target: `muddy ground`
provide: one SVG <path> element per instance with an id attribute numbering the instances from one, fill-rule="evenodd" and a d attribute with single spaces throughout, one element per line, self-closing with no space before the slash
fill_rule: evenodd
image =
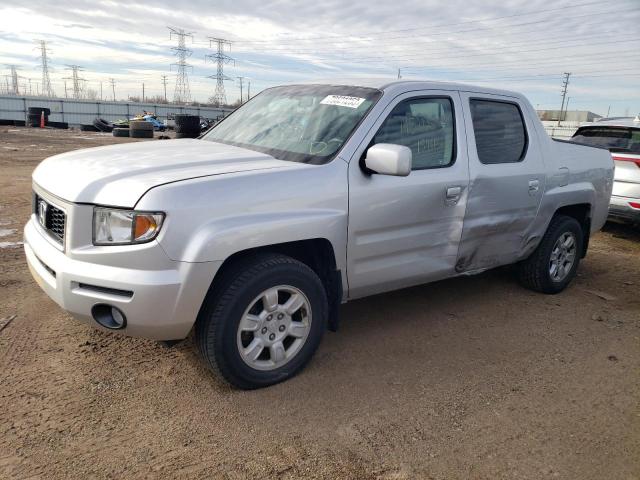
<path id="1" fill-rule="evenodd" d="M 190 340 L 169 349 L 159 343 L 98 332 L 71 319 L 49 300 L 30 277 L 20 244 L 22 226 L 30 212 L 30 173 L 41 159 L 58 152 L 128 140 L 100 134 L 0 127 L 0 466 L 0 478 L 157 478 L 526 479 L 640 479 L 640 230 L 610 224 L 593 239 L 589 255 L 581 265 L 579 277 L 567 291 L 557 296 L 542 296 L 519 287 L 508 268 L 469 278 L 460 278 L 356 301 L 342 307 L 342 327 L 338 333 L 328 332 L 311 365 L 294 380 L 255 392 L 233 390 L 203 367 Z"/>

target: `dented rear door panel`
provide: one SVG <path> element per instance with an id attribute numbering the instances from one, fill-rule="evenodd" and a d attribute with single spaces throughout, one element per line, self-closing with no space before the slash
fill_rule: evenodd
<path id="1" fill-rule="evenodd" d="M 521 258 L 523 252 L 527 250 L 529 245 L 538 240 L 532 229 L 545 188 L 546 177 L 543 159 L 535 129 L 530 117 L 531 113 L 529 104 L 515 97 L 481 94 L 470 92 L 461 92 L 462 104 L 466 122 L 470 178 L 465 218 L 456 267 L 456 273 L 469 273 L 511 263 Z M 521 161 L 513 163 L 482 164 L 478 155 L 470 106 L 470 99 L 491 100 L 517 104 L 521 112 L 527 131 L 527 142 L 526 153 Z"/>

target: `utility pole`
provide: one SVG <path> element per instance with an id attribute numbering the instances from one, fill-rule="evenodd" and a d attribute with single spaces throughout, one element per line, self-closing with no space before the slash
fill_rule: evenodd
<path id="1" fill-rule="evenodd" d="M 86 80 L 79 77 L 79 73 L 83 69 L 78 65 L 67 65 L 67 69 L 72 71 L 72 77 L 66 79 L 72 80 L 73 96 L 74 99 L 81 99 L 83 96 L 83 87 L 82 83 Z"/>
<path id="2" fill-rule="evenodd" d="M 170 31 L 170 39 L 175 36 L 178 40 L 178 46 L 172 48 L 178 61 L 170 66 L 177 65 L 177 72 L 175 89 L 174 94 L 174 103 L 187 103 L 191 101 L 191 97 L 187 69 L 191 66 L 187 64 L 186 59 L 191 56 L 192 51 L 186 48 L 186 37 L 190 37 L 193 43 L 193 34 L 185 32 L 183 29 L 168 27 Z"/>
<path id="3" fill-rule="evenodd" d="M 250 92 L 251 82 L 249 78 L 248 82 L 247 93 L 247 101 L 250 100 L 251 96 L 250 97 Z"/>
<path id="4" fill-rule="evenodd" d="M 558 124 L 556 125 L 560 126 L 561 121 L 563 118 L 563 113 L 565 105 L 565 98 L 567 93 L 567 89 L 569 82 L 569 78 L 571 74 L 571 72 L 564 72 L 564 77 L 562 89 L 562 102 L 560 112 L 560 114 L 558 118 Z"/>
<path id="5" fill-rule="evenodd" d="M 145 100 L 145 85 L 143 81 L 142 86 L 142 101 L 144 104 Z"/>
<path id="6" fill-rule="evenodd" d="M 216 47 L 216 53 L 207 55 L 205 55 L 205 63 L 207 59 L 217 62 L 217 70 L 216 75 L 207 76 L 209 78 L 216 79 L 216 86 L 213 98 L 218 107 L 227 103 L 224 82 L 226 80 L 230 80 L 230 78 L 224 74 L 224 65 L 233 62 L 235 66 L 235 60 L 224 53 L 225 45 L 230 47 L 231 42 L 225 39 L 214 37 L 209 37 L 210 47 L 211 49 L 215 43 Z"/>
<path id="7" fill-rule="evenodd" d="M 64 80 L 64 84 L 65 98 L 68 98 L 67 87 L 67 83 L 65 78 Z"/>
<path id="8" fill-rule="evenodd" d="M 401 75 L 401 68 L 398 68 L 397 77 L 397 79 L 401 79 L 402 78 Z"/>
<path id="9" fill-rule="evenodd" d="M 109 81 L 111 85 L 112 89 L 113 99 L 114 103 L 116 101 L 115 88 L 115 80 L 114 78 L 110 78 Z"/>
<path id="10" fill-rule="evenodd" d="M 51 98 L 55 97 L 55 93 L 52 88 L 49 74 L 48 63 L 48 52 L 45 40 L 39 40 L 39 46 L 40 52 L 41 68 L 42 72 L 41 81 L 41 91 L 42 95 Z"/>
<path id="11" fill-rule="evenodd" d="M 167 75 L 163 75 L 161 76 L 164 89 L 164 99 L 166 103 L 167 101 L 167 95 L 166 91 L 167 85 Z"/>
<path id="12" fill-rule="evenodd" d="M 245 77 L 241 76 L 237 76 L 239 77 L 235 77 L 239 80 L 240 92 L 240 105 L 244 104 L 243 103 L 243 81 Z"/>

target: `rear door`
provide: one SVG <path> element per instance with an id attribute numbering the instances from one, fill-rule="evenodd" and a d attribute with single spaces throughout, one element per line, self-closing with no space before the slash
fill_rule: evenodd
<path id="1" fill-rule="evenodd" d="M 545 184 L 544 166 L 534 127 L 531 121 L 532 110 L 529 105 L 514 97 L 466 92 L 461 92 L 467 131 L 470 179 L 466 212 L 461 242 L 456 267 L 458 273 L 475 271 L 512 263 L 518 259 L 526 243 L 531 241 L 528 232 L 536 216 Z"/>

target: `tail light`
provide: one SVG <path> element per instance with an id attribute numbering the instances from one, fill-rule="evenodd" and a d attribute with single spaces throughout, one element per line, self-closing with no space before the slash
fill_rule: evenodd
<path id="1" fill-rule="evenodd" d="M 623 161 L 635 163 L 638 168 L 640 168 L 640 158 L 625 157 L 614 155 L 612 155 L 613 160 L 618 161 Z"/>
<path id="2" fill-rule="evenodd" d="M 640 209 L 640 203 L 638 202 L 629 202 L 629 204 L 632 208 L 639 209 Z"/>

